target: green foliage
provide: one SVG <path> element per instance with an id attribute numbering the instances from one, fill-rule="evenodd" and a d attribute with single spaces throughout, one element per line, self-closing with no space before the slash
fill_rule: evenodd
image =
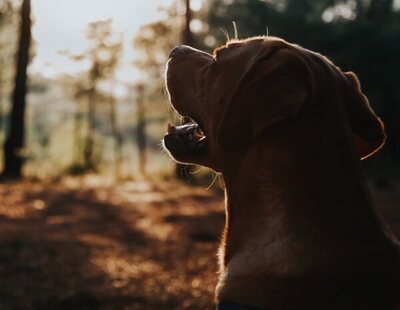
<path id="1" fill-rule="evenodd" d="M 147 144 L 146 148 L 153 151 L 148 154 L 150 166 L 154 167 L 153 171 L 165 169 L 169 173 L 173 168 L 169 159 L 161 158 L 160 150 L 154 147 L 164 132 L 169 113 L 163 88 L 163 74 L 170 49 L 181 43 L 185 19 L 183 14 L 184 0 L 175 0 L 169 8 L 164 9 L 164 16 L 159 20 L 142 26 L 133 39 L 133 44 L 137 54 L 132 64 L 140 71 L 141 80 L 122 86 L 130 89 L 126 98 L 116 98 L 115 88 L 122 85 L 114 78 L 122 53 L 122 35 L 114 32 L 111 20 L 98 21 L 90 24 L 85 32 L 90 46 L 80 54 L 74 56 L 66 51 L 66 56 L 81 64 L 84 70 L 78 74 L 46 80 L 38 75 L 30 77 L 30 99 L 28 110 L 29 162 L 41 167 L 43 171 L 57 170 L 74 174 L 78 174 L 124 160 L 122 165 L 127 172 L 137 161 L 138 124 L 145 124 Z M 362 82 L 363 90 L 370 99 L 371 104 L 385 122 L 388 138 L 385 150 L 367 161 L 370 171 L 383 184 L 388 176 L 394 177 L 400 175 L 400 92 L 400 80 L 397 76 L 400 71 L 400 12 L 394 10 L 393 0 L 202 0 L 202 9 L 193 13 L 193 19 L 202 25 L 194 34 L 194 47 L 209 50 L 225 43 L 227 39 L 222 31 L 233 33 L 232 21 L 236 22 L 240 38 L 267 34 L 280 37 L 326 55 L 345 70 L 355 71 Z M 14 68 L 13 57 L 16 50 L 19 0 L 0 0 L 0 119 L 8 113 L 8 100 L 13 84 Z M 0 133 L 5 130 L 0 121 Z"/>
<path id="2" fill-rule="evenodd" d="M 75 100 L 79 103 L 74 117 L 75 157 L 71 167 L 84 167 L 88 171 L 95 171 L 98 167 L 97 153 L 98 148 L 95 139 L 98 123 L 99 113 L 100 109 L 99 105 L 107 105 L 110 107 L 109 112 L 112 126 L 112 133 L 120 145 L 120 137 L 116 127 L 116 121 L 115 110 L 116 100 L 114 96 L 115 73 L 120 61 L 123 45 L 122 35 L 114 32 L 112 26 L 112 19 L 94 22 L 89 24 L 86 32 L 86 36 L 89 42 L 89 47 L 83 54 L 73 55 L 66 53 L 72 60 L 79 62 L 84 61 L 89 63 L 89 69 L 79 76 L 66 78 L 65 81 L 67 86 L 73 93 Z M 85 128 L 85 137 L 82 136 L 83 128 Z"/>
<path id="3" fill-rule="evenodd" d="M 158 80 L 161 78 L 170 50 L 175 46 L 179 44 L 180 36 L 180 28 L 178 28 L 174 19 L 166 19 L 162 20 L 142 26 L 134 38 L 133 43 L 135 49 L 139 52 L 139 56 L 134 60 L 133 64 L 147 77 L 151 79 Z"/>
<path id="4" fill-rule="evenodd" d="M 86 36 L 90 43 L 90 47 L 89 48 L 82 57 L 88 59 L 91 63 L 91 67 L 89 71 L 89 75 L 91 83 L 96 83 L 101 80 L 112 78 L 119 62 L 122 50 L 122 35 L 114 33 L 112 26 L 112 19 L 94 22 L 89 24 L 86 32 Z M 95 87 L 93 84 L 91 87 Z"/>
<path id="5" fill-rule="evenodd" d="M 267 1 L 256 0 L 210 0 L 209 8 L 206 15 L 210 30 L 209 36 L 213 36 L 220 45 L 227 41 L 220 29 L 231 29 L 232 21 L 236 22 L 241 37 L 246 37 L 266 34 L 268 29 L 270 35 L 281 37 L 291 42 L 322 53 L 326 55 L 345 70 L 351 70 L 357 73 L 361 81 L 364 91 L 370 99 L 371 104 L 385 122 L 388 137 L 385 150 L 371 160 L 374 172 L 380 169 L 387 171 L 386 175 L 393 175 L 391 169 L 396 168 L 398 178 L 400 174 L 400 95 L 398 91 L 400 84 L 398 77 L 400 70 L 400 12 L 394 10 L 394 2 L 390 0 L 274 0 Z M 207 39 L 206 35 L 203 40 Z"/>

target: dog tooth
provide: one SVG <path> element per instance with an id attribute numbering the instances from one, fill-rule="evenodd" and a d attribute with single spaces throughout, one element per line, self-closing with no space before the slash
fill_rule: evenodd
<path id="1" fill-rule="evenodd" d="M 172 126 L 169 122 L 167 128 L 167 130 L 168 134 L 172 134 L 174 132 L 175 128 L 176 127 Z"/>

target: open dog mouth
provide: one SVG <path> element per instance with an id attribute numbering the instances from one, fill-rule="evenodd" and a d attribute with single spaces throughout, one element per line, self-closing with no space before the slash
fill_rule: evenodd
<path id="1" fill-rule="evenodd" d="M 168 123 L 167 132 L 164 137 L 164 145 L 173 155 L 177 156 L 182 155 L 182 156 L 189 155 L 198 155 L 202 154 L 205 150 L 207 145 L 207 140 L 206 136 L 198 124 L 188 117 L 182 117 L 182 125 L 174 126 Z"/>

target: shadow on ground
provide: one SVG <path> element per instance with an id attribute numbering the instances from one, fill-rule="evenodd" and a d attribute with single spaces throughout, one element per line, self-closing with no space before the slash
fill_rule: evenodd
<path id="1" fill-rule="evenodd" d="M 0 309 L 213 309 L 213 294 L 217 278 L 216 254 L 219 237 L 224 221 L 222 194 L 200 187 L 189 187 L 173 182 L 125 182 L 117 185 L 107 184 L 104 180 L 96 178 L 68 179 L 56 184 L 30 183 L 0 184 Z M 396 234 L 400 236 L 400 188 L 389 191 L 374 191 L 374 197 L 383 215 L 388 220 Z"/>
<path id="2" fill-rule="evenodd" d="M 27 183 L 0 185 L 0 284 L 0 309 L 199 309 L 212 308 L 217 269 L 215 255 L 219 235 L 224 221 L 221 195 L 201 188 L 187 188 L 175 183 L 133 182 L 114 186 L 75 180 L 57 184 Z"/>

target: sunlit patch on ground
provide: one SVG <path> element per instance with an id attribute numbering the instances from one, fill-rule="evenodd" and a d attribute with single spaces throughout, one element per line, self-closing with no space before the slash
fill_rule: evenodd
<path id="1" fill-rule="evenodd" d="M 217 279 L 216 250 L 224 219 L 223 198 L 220 191 L 206 190 L 204 186 L 188 187 L 174 181 L 168 182 L 151 181 L 125 182 L 117 185 L 98 177 L 67 179 L 63 182 L 53 184 L 25 183 L 0 185 L 0 282 L 8 284 L 0 286 L 0 309 L 58 308 L 147 309 L 204 309 L 213 307 L 213 293 Z"/>

